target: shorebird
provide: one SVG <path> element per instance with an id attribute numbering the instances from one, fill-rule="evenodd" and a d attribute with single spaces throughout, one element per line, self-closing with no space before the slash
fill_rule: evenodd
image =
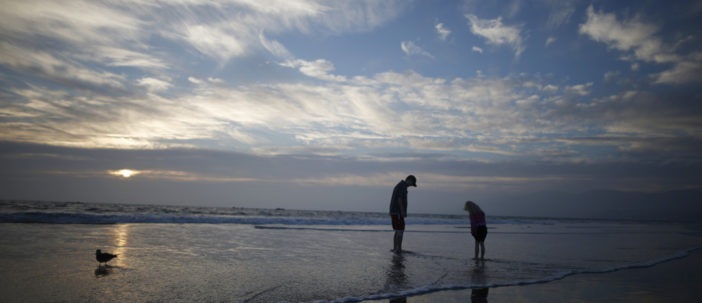
<path id="1" fill-rule="evenodd" d="M 106 266 L 108 264 L 106 263 L 112 259 L 117 257 L 117 255 L 108 253 L 102 253 L 100 249 L 97 249 L 96 252 L 96 259 L 99 263 L 105 263 Z"/>

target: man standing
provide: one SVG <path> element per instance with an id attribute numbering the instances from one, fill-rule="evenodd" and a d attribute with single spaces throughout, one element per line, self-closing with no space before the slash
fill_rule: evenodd
<path id="1" fill-rule="evenodd" d="M 389 211 L 392 220 L 392 224 L 394 231 L 394 245 L 393 252 L 397 253 L 401 253 L 402 249 L 402 243 L 405 226 L 404 218 L 407 216 L 407 187 L 412 186 L 417 187 L 415 176 L 409 175 L 405 180 L 401 180 L 394 188 L 391 199 Z"/>

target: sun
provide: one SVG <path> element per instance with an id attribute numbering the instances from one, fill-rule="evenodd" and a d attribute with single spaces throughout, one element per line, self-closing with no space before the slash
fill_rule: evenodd
<path id="1" fill-rule="evenodd" d="M 120 169 L 122 170 L 110 171 L 108 172 L 113 175 L 118 176 L 125 178 L 129 178 L 140 173 L 139 171 L 128 169 Z"/>

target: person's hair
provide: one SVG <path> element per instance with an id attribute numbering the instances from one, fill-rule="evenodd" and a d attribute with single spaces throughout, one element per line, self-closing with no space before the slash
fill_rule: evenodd
<path id="1" fill-rule="evenodd" d="M 468 201 L 465 203 L 464 210 L 465 210 L 472 214 L 472 213 L 481 212 L 482 212 L 481 208 L 475 203 L 472 201 Z"/>
<path id="2" fill-rule="evenodd" d="M 416 182 L 416 177 L 413 175 L 408 175 L 406 178 L 407 181 L 412 180 L 413 180 L 415 184 Z"/>

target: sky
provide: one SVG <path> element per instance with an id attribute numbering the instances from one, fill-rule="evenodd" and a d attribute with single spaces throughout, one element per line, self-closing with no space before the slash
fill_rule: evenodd
<path id="1" fill-rule="evenodd" d="M 408 213 L 461 213 L 464 200 L 477 201 L 489 214 L 544 216 L 630 216 L 640 210 L 633 200 L 647 200 L 651 209 L 671 208 L 682 214 L 702 210 L 702 50 L 702 3 L 698 1 L 471 1 L 171 0 L 81 1 L 4 0 L 0 16 L 0 199 L 15 199 L 376 211 L 386 211 L 394 184 L 411 173 L 418 177 L 418 188 L 410 188 Z M 668 203 L 671 191 L 680 202 Z"/>

